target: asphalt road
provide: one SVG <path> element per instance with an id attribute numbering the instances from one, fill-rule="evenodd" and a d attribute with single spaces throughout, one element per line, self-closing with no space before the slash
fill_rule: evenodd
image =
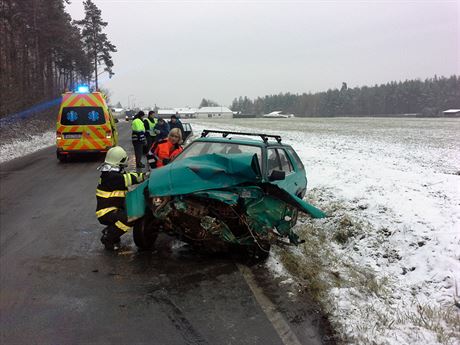
<path id="1" fill-rule="evenodd" d="M 99 175 L 96 169 L 100 161 L 89 159 L 62 164 L 57 162 L 54 146 L 0 165 L 0 344 L 274 344 L 332 344 L 327 323 L 305 294 L 293 294 L 297 287 L 282 285 L 269 274 L 263 265 L 248 267 L 240 264 L 231 259 L 201 256 L 167 236 L 160 237 L 154 253 L 138 253 L 129 233 L 123 237 L 124 249 L 117 254 L 104 251 L 99 241 L 102 228 L 95 217 L 95 189 Z M 128 125 L 120 122 L 121 144 L 132 154 Z"/>

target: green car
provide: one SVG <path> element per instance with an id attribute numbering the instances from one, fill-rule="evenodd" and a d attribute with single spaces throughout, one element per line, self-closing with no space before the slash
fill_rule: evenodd
<path id="1" fill-rule="evenodd" d="M 296 224 L 298 212 L 301 211 L 315 218 L 322 218 L 326 214 L 301 199 L 305 196 L 307 182 L 305 168 L 292 146 L 283 144 L 280 136 L 250 133 L 204 130 L 201 137 L 189 144 L 175 160 L 166 166 L 152 171 L 148 180 L 127 194 L 126 205 L 129 219 L 135 221 L 133 233 L 135 243 L 141 250 L 151 250 L 160 231 L 169 233 L 201 250 L 213 252 L 240 250 L 257 259 L 267 258 L 271 244 L 281 243 L 298 245 L 301 241 L 291 228 Z M 252 140 L 251 136 L 261 138 Z"/>

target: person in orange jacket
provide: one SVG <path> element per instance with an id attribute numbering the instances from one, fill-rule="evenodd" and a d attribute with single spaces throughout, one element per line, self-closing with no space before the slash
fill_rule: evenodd
<path id="1" fill-rule="evenodd" d="M 174 159 L 177 155 L 183 151 L 183 149 L 181 145 L 182 141 L 182 134 L 180 128 L 173 128 L 169 133 L 167 139 L 163 139 L 153 144 L 147 157 L 150 165 L 152 169 L 161 167 L 167 164 Z"/>

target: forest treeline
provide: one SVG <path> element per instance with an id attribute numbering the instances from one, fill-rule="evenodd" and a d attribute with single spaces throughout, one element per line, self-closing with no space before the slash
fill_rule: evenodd
<path id="1" fill-rule="evenodd" d="M 366 86 L 351 88 L 344 82 L 340 89 L 331 89 L 325 92 L 296 94 L 282 93 L 275 95 L 269 95 L 252 100 L 246 97 L 235 98 L 231 106 L 231 110 L 247 114 L 261 115 L 275 111 L 281 111 L 303 117 L 353 116 L 388 116 L 402 114 L 419 114 L 427 116 L 436 116 L 446 109 L 455 108 L 460 108 L 460 77 L 455 75 L 450 77 L 436 77 L 423 80 L 407 80 L 403 82 L 391 82 L 371 87 Z"/>
<path id="2" fill-rule="evenodd" d="M 89 83 L 97 73 L 98 64 L 106 64 L 106 71 L 113 75 L 110 52 L 116 51 L 102 32 L 102 28 L 107 25 L 100 17 L 100 12 L 91 0 L 84 1 L 86 18 L 75 23 L 65 9 L 66 0 L 0 0 L 0 117 L 13 114 L 31 108 L 43 109 L 43 102 L 49 102 L 59 97 L 63 90 L 72 88 L 79 82 Z M 96 25 L 91 28 L 87 25 L 88 15 L 93 16 L 92 23 Z M 98 49 L 99 55 L 94 52 L 95 45 Z"/>
<path id="3" fill-rule="evenodd" d="M 31 106 L 57 97 L 65 87 L 71 85 L 75 80 L 87 80 L 91 72 L 90 62 L 83 50 L 79 28 L 73 24 L 70 15 L 65 12 L 63 0 L 1 0 L 0 5 L 0 63 L 0 116 L 17 112 Z"/>

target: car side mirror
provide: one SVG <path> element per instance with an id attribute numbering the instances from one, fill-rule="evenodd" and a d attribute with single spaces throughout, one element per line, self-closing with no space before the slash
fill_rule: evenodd
<path id="1" fill-rule="evenodd" d="M 119 121 L 119 120 L 115 118 L 114 121 L 116 123 L 120 122 Z"/>
<path id="2" fill-rule="evenodd" d="M 285 180 L 285 175 L 286 175 L 285 171 L 275 170 L 273 170 L 269 177 L 269 181 Z"/>

